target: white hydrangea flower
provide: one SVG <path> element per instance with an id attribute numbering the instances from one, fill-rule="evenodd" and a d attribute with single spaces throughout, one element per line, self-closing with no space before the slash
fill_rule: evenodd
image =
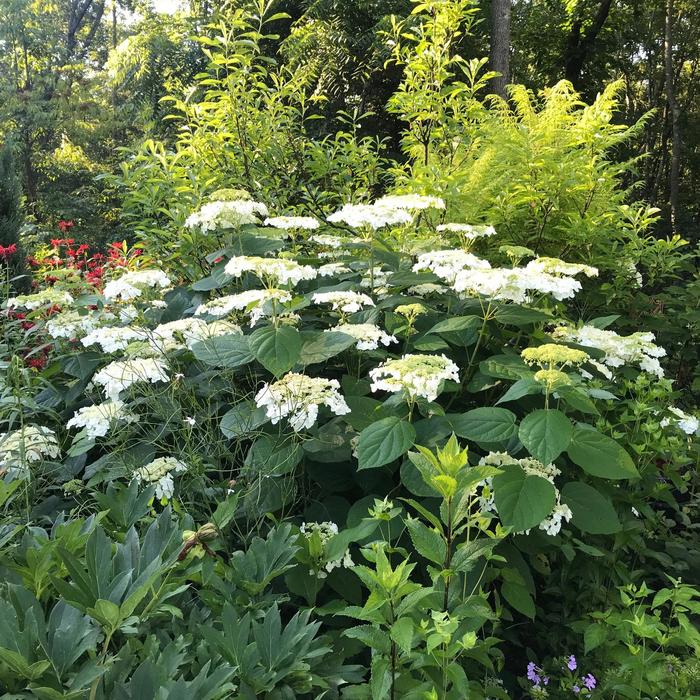
<path id="1" fill-rule="evenodd" d="M 385 346 L 399 342 L 393 335 L 389 335 L 374 324 L 370 323 L 363 323 L 361 324 L 340 324 L 332 328 L 326 330 L 325 332 L 340 332 L 351 336 L 357 340 L 356 348 L 360 350 L 374 350 L 378 348 L 380 343 Z"/>
<path id="2" fill-rule="evenodd" d="M 433 283 L 424 283 L 408 288 L 408 293 L 423 297 L 432 294 L 444 294 L 450 290 L 445 286 Z"/>
<path id="3" fill-rule="evenodd" d="M 28 425 L 9 433 L 0 434 L 0 466 L 15 469 L 19 472 L 23 471 L 24 463 L 34 463 L 42 461 L 44 457 L 55 458 L 60 457 L 60 448 L 54 431 L 44 426 Z"/>
<path id="4" fill-rule="evenodd" d="M 266 303 L 274 300 L 281 303 L 291 302 L 292 297 L 289 291 L 277 289 L 263 289 L 261 290 L 249 290 L 237 294 L 219 297 L 199 306 L 195 311 L 195 315 L 208 315 L 218 317 L 226 316 L 235 311 L 254 311 Z"/>
<path id="5" fill-rule="evenodd" d="M 461 249 L 448 249 L 423 253 L 418 256 L 418 261 L 413 267 L 414 272 L 429 270 L 449 283 L 453 284 L 458 273 L 466 269 L 472 270 L 487 270 L 491 268 L 489 262 Z"/>
<path id="6" fill-rule="evenodd" d="M 7 309 L 24 308 L 28 310 L 34 310 L 46 306 L 58 306 L 71 305 L 75 299 L 68 292 L 56 289 L 53 287 L 48 287 L 38 292 L 27 295 L 20 295 L 7 300 Z"/>
<path id="7" fill-rule="evenodd" d="M 133 476 L 139 483 L 144 482 L 152 483 L 156 485 L 155 494 L 156 498 L 169 500 L 173 497 L 174 491 L 174 484 L 173 475 L 187 471 L 186 465 L 180 461 L 172 457 L 159 457 L 152 461 L 146 465 L 135 470 Z"/>
<path id="8" fill-rule="evenodd" d="M 449 380 L 459 382 L 459 369 L 456 364 L 444 355 L 428 355 L 416 354 L 403 356 L 399 359 L 391 359 L 370 371 L 369 375 L 372 381 L 371 390 L 374 392 L 382 390 L 392 392 L 404 391 L 413 399 L 421 397 L 433 402 L 437 397 L 444 381 Z"/>
<path id="9" fill-rule="evenodd" d="M 665 428 L 673 421 L 678 428 L 687 435 L 691 435 L 700 434 L 700 419 L 696 416 L 687 413 L 675 406 L 669 406 L 668 411 L 673 414 L 674 418 L 665 417 L 661 420 L 660 425 Z"/>
<path id="10" fill-rule="evenodd" d="M 372 276 L 368 273 L 360 279 L 360 286 L 369 288 L 374 292 L 380 294 L 387 294 L 389 291 L 389 278 L 392 273 L 375 268 Z"/>
<path id="11" fill-rule="evenodd" d="M 329 560 L 325 555 L 325 548 L 328 543 L 338 532 L 338 527 L 334 522 L 327 521 L 325 522 L 304 522 L 300 527 L 301 534 L 308 539 L 317 536 L 321 545 L 322 551 L 315 562 L 315 569 L 309 571 L 310 575 L 315 575 L 322 580 L 333 570 L 340 567 L 351 568 L 354 566 L 348 547 L 342 557 L 334 560 Z"/>
<path id="12" fill-rule="evenodd" d="M 336 291 L 334 292 L 318 292 L 313 294 L 312 298 L 312 302 L 316 304 L 331 304 L 333 310 L 340 311 L 344 313 L 352 313 L 360 311 L 365 306 L 375 306 L 374 302 L 368 295 L 351 291 Z"/>
<path id="13" fill-rule="evenodd" d="M 80 314 L 77 310 L 67 310 L 51 316 L 46 323 L 46 329 L 48 334 L 55 339 L 61 338 L 70 339 L 78 338 L 85 333 L 89 333 L 97 327 L 102 317 L 95 313 Z"/>
<path id="14" fill-rule="evenodd" d="M 135 299 L 141 296 L 146 289 L 151 288 L 156 288 L 165 289 L 171 286 L 171 280 L 163 271 L 155 269 L 129 271 L 117 279 L 108 281 L 103 290 L 103 296 L 107 299 L 113 301 L 127 301 Z"/>
<path id="15" fill-rule="evenodd" d="M 193 329 L 185 338 L 187 347 L 191 349 L 196 342 L 207 339 L 227 335 L 241 335 L 244 331 L 236 324 L 221 320 L 217 320 L 202 325 Z"/>
<path id="16" fill-rule="evenodd" d="M 131 304 L 119 307 L 118 312 L 118 317 L 120 322 L 124 324 L 129 324 L 133 322 L 139 316 L 139 312 L 137 308 Z"/>
<path id="17" fill-rule="evenodd" d="M 601 329 L 588 325 L 577 328 L 570 326 L 562 326 L 556 329 L 552 335 L 556 339 L 598 349 L 605 353 L 602 362 L 609 367 L 617 367 L 636 364 L 641 370 L 661 378 L 665 375 L 658 359 L 666 355 L 665 349 L 655 344 L 655 337 L 653 333 L 647 332 L 638 332 L 624 337 L 611 330 Z"/>
<path id="18" fill-rule="evenodd" d="M 549 516 L 539 524 L 538 529 L 545 531 L 546 535 L 556 536 L 561 530 L 563 520 L 570 521 L 573 516 L 573 514 L 568 505 L 559 503 L 557 503 Z"/>
<path id="19" fill-rule="evenodd" d="M 350 268 L 346 266 L 341 263 L 330 263 L 322 265 L 318 268 L 318 275 L 321 277 L 330 277 L 335 276 L 352 272 Z"/>
<path id="20" fill-rule="evenodd" d="M 98 371 L 93 378 L 93 382 L 102 386 L 107 397 L 113 400 L 118 399 L 120 393 L 135 384 L 141 382 L 155 383 L 168 381 L 169 377 L 167 364 L 164 360 L 156 358 L 136 358 L 123 361 L 115 361 Z"/>
<path id="21" fill-rule="evenodd" d="M 225 272 L 232 277 L 239 277 L 245 272 L 251 272 L 261 279 L 267 281 L 272 281 L 276 284 L 288 284 L 295 285 L 304 280 L 316 279 L 317 273 L 313 267 L 300 264 L 293 260 L 274 258 L 266 258 L 254 256 L 238 256 L 230 259 L 225 267 Z"/>
<path id="22" fill-rule="evenodd" d="M 279 216 L 265 219 L 264 225 L 285 230 L 314 230 L 319 228 L 320 224 L 318 220 L 312 217 L 296 216 Z"/>
<path id="23" fill-rule="evenodd" d="M 481 238 L 496 235 L 496 231 L 494 227 L 489 225 L 473 225 L 461 223 L 445 223 L 437 226 L 436 231 L 441 232 L 460 233 L 466 240 L 471 241 Z"/>
<path id="24" fill-rule="evenodd" d="M 233 229 L 248 224 L 259 224 L 259 217 L 267 217 L 269 213 L 267 208 L 264 204 L 249 200 L 238 199 L 229 201 L 214 201 L 203 205 L 198 211 L 191 214 L 184 223 L 187 228 L 199 228 L 203 233 L 219 229 Z"/>
<path id="25" fill-rule="evenodd" d="M 84 428 L 86 433 L 89 438 L 105 437 L 111 426 L 118 422 L 134 422 L 138 419 L 127 410 L 123 401 L 117 400 L 109 400 L 100 404 L 84 407 L 75 412 L 73 417 L 66 424 L 67 428 Z"/>
<path id="26" fill-rule="evenodd" d="M 445 203 L 443 199 L 438 197 L 414 194 L 407 194 L 403 195 L 390 195 L 377 199 L 374 206 L 380 208 L 413 210 L 418 211 L 431 208 L 440 209 L 445 209 Z"/>
<path id="27" fill-rule="evenodd" d="M 275 424 L 284 418 L 288 418 L 291 427 L 296 431 L 310 428 L 316 422 L 320 405 L 326 405 L 335 415 L 345 415 L 351 411 L 339 390 L 340 386 L 337 380 L 311 377 L 296 373 L 289 373 L 278 381 L 264 386 L 255 397 L 256 407 L 265 407 L 267 417 Z"/>
<path id="28" fill-rule="evenodd" d="M 100 346 L 105 353 L 114 353 L 125 349 L 133 340 L 142 340 L 146 338 L 148 331 L 142 328 L 120 327 L 103 326 L 95 329 L 80 340 L 86 348 L 96 344 Z"/>
<path id="29" fill-rule="evenodd" d="M 376 203 L 372 205 L 362 204 L 346 204 L 338 211 L 328 217 L 328 223 L 344 223 L 353 228 L 370 228 L 375 230 L 385 226 L 407 224 L 412 223 L 413 217 L 406 208 L 401 208 L 381 206 Z"/>
<path id="30" fill-rule="evenodd" d="M 327 234 L 317 234 L 311 236 L 309 240 L 320 246 L 337 250 L 348 243 L 347 239 L 338 236 Z"/>
<path id="31" fill-rule="evenodd" d="M 524 270 L 537 273 L 543 272 L 551 274 L 569 276 L 575 276 L 582 273 L 588 277 L 597 277 L 599 273 L 598 269 L 589 265 L 574 263 L 569 263 L 556 258 L 546 257 L 539 257 L 527 263 Z"/>

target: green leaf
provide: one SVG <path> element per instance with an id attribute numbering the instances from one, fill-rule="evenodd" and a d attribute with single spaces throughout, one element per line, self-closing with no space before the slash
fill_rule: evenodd
<path id="1" fill-rule="evenodd" d="M 357 453 L 359 465 L 357 470 L 376 468 L 389 463 L 397 459 L 406 452 L 413 445 L 415 438 L 415 430 L 411 424 L 393 416 L 378 421 L 364 429 L 360 434 L 357 446 Z"/>
<path id="2" fill-rule="evenodd" d="M 519 436 L 520 440 L 533 457 L 545 464 L 553 462 L 570 444 L 573 431 L 573 427 L 569 419 L 560 411 L 552 409 L 540 409 L 529 414 L 522 420 L 519 430 Z"/>
<path id="3" fill-rule="evenodd" d="M 441 567 L 444 565 L 446 554 L 446 544 L 444 539 L 440 533 L 428 527 L 418 519 L 412 518 L 406 518 L 405 523 L 415 549 L 420 555 Z"/>
<path id="4" fill-rule="evenodd" d="M 591 534 L 611 534 L 619 531 L 621 527 L 617 514 L 610 500 L 590 485 L 582 482 L 570 482 L 564 485 L 561 494 L 561 501 L 570 507 L 573 515 L 572 520 L 574 525 L 584 532 Z"/>
<path id="5" fill-rule="evenodd" d="M 233 519 L 238 506 L 239 493 L 235 493 L 226 497 L 226 499 L 220 502 L 211 517 L 211 520 L 218 530 L 223 530 Z"/>
<path id="6" fill-rule="evenodd" d="M 632 479 L 640 476 L 630 455 L 614 440 L 594 429 L 584 428 L 576 426 L 573 431 L 571 442 L 567 449 L 567 453 L 573 462 L 590 474 L 597 477 L 611 479 Z"/>
<path id="7" fill-rule="evenodd" d="M 586 654 L 598 647 L 607 640 L 607 630 L 605 624 L 593 623 L 586 628 L 584 632 L 584 653 Z"/>
<path id="8" fill-rule="evenodd" d="M 502 474 L 495 476 L 493 480 L 495 502 L 501 522 L 506 526 L 512 527 L 515 532 L 521 532 L 539 525 L 551 512 L 556 502 L 556 495 L 554 486 L 547 480 L 539 476 L 527 474 L 520 466 L 512 465 L 505 468 Z"/>
<path id="9" fill-rule="evenodd" d="M 235 438 L 244 436 L 255 430 L 263 424 L 268 421 L 267 415 L 264 407 L 257 408 L 253 401 L 242 401 L 232 407 L 222 418 L 220 426 L 222 432 L 228 438 Z"/>
<path id="10" fill-rule="evenodd" d="M 255 331 L 249 338 L 250 350 L 258 361 L 269 371 L 277 377 L 290 370 L 300 359 L 302 345 L 301 336 L 296 328 L 285 326 L 278 328 L 271 326 L 266 326 Z"/>
<path id="11" fill-rule="evenodd" d="M 390 629 L 390 637 L 399 647 L 403 651 L 408 654 L 410 653 L 414 634 L 414 624 L 410 617 L 403 617 L 394 622 Z"/>
<path id="12" fill-rule="evenodd" d="M 545 321 L 551 321 L 551 315 L 540 310 L 521 306 L 507 304 L 509 305 L 501 305 L 496 311 L 494 318 L 499 322 L 505 324 L 510 324 L 518 326 L 523 326 Z"/>
<path id="13" fill-rule="evenodd" d="M 429 330 L 428 333 L 433 334 L 460 331 L 468 329 L 472 329 L 479 328 L 483 320 L 476 316 L 455 316 L 447 319 L 438 323 Z"/>
<path id="14" fill-rule="evenodd" d="M 355 344 L 358 340 L 347 334 L 336 331 L 330 331 L 328 332 L 321 332 L 314 338 L 305 342 L 302 347 L 300 353 L 300 363 L 304 365 L 309 365 L 324 362 L 342 352 Z"/>
<path id="15" fill-rule="evenodd" d="M 448 417 L 456 435 L 463 438 L 477 442 L 483 442 L 490 443 L 508 441 L 516 432 L 516 416 L 510 411 L 503 408 L 483 407 L 471 410 L 463 414 Z"/>
<path id="16" fill-rule="evenodd" d="M 459 546 L 454 554 L 451 561 L 450 568 L 458 572 L 467 573 L 471 570 L 478 559 L 490 553 L 500 540 L 496 538 L 482 537 Z"/>
<path id="17" fill-rule="evenodd" d="M 529 618 L 534 619 L 536 612 L 535 605 L 531 595 L 525 586 L 520 584 L 509 582 L 504 582 L 501 587 L 501 593 L 504 599 L 516 610 Z"/>
<path id="18" fill-rule="evenodd" d="M 94 608 L 88 608 L 87 613 L 96 620 L 104 627 L 113 630 L 117 628 L 121 621 L 121 612 L 119 606 L 109 600 L 103 599 L 98 599 L 95 604 Z"/>
<path id="19" fill-rule="evenodd" d="M 292 441 L 287 437 L 264 435 L 256 439 L 251 446 L 244 463 L 246 467 L 264 476 L 281 476 L 294 470 L 303 457 L 303 450 L 300 444 Z"/>
<path id="20" fill-rule="evenodd" d="M 208 338 L 193 344 L 192 351 L 196 359 L 210 366 L 232 368 L 238 367 L 251 362 L 254 358 L 248 343 L 248 337 L 236 334 Z"/>
<path id="21" fill-rule="evenodd" d="M 532 378 L 526 378 L 517 380 L 495 404 L 499 404 L 516 400 L 526 395 L 542 393 L 543 385 Z"/>

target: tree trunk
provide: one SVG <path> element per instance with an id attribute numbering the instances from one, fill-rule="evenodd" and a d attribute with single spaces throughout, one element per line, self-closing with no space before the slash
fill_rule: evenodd
<path id="1" fill-rule="evenodd" d="M 492 0 L 491 9 L 491 31 L 490 54 L 490 69 L 496 71 L 501 74 L 492 80 L 493 92 L 507 100 L 506 86 L 510 81 L 510 67 L 509 63 L 511 43 L 511 0 Z"/>
<path id="2" fill-rule="evenodd" d="M 581 17 L 577 17 L 573 22 L 567 43 L 564 59 L 565 69 L 565 76 L 575 87 L 579 87 L 583 66 L 609 14 L 613 0 L 601 0 L 597 13 L 585 35 L 581 34 L 583 21 Z"/>
<path id="3" fill-rule="evenodd" d="M 666 94 L 671 120 L 671 160 L 669 172 L 669 199 L 671 227 L 673 234 L 677 233 L 680 166 L 680 154 L 681 142 L 679 122 L 680 118 L 680 110 L 675 93 L 675 83 L 673 67 L 673 28 L 674 0 L 667 0 L 666 5 L 664 58 Z"/>

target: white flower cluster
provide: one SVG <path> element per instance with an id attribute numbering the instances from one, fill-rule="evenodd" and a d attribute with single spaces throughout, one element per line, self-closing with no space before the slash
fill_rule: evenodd
<path id="1" fill-rule="evenodd" d="M 391 195 L 383 197 L 375 201 L 375 206 L 383 208 L 394 209 L 402 209 L 412 211 L 419 211 L 431 208 L 438 209 L 445 209 L 445 203 L 443 199 L 438 197 L 414 194 L 406 194 L 404 195 Z"/>
<path id="2" fill-rule="evenodd" d="M 672 422 L 683 432 L 688 435 L 700 435 L 700 419 L 696 416 L 685 412 L 681 409 L 675 406 L 669 406 L 668 410 L 674 417 L 664 417 L 659 424 L 663 427 L 667 427 Z"/>
<path id="3" fill-rule="evenodd" d="M 230 259 L 225 267 L 225 272 L 232 277 L 239 277 L 245 272 L 251 272 L 262 280 L 284 285 L 288 284 L 295 285 L 304 280 L 311 280 L 316 278 L 317 272 L 313 267 L 300 264 L 292 260 L 273 258 L 266 258 L 254 256 L 238 256 Z"/>
<path id="4" fill-rule="evenodd" d="M 312 297 L 312 302 L 318 304 L 331 304 L 333 310 L 340 311 L 343 313 L 352 313 L 360 311 L 363 306 L 374 306 L 373 300 L 367 295 L 351 291 L 338 291 L 336 292 L 324 292 L 314 293 Z"/>
<path id="5" fill-rule="evenodd" d="M 421 397 L 433 402 L 438 396 L 442 383 L 446 380 L 459 381 L 459 367 L 444 355 L 403 355 L 400 359 L 391 359 L 369 372 L 372 381 L 371 390 L 395 392 L 405 391 L 411 399 Z"/>
<path id="6" fill-rule="evenodd" d="M 79 338 L 82 334 L 89 333 L 99 326 L 100 320 L 109 320 L 114 318 L 113 314 L 104 314 L 100 315 L 95 313 L 80 314 L 78 311 L 69 309 L 53 315 L 46 321 L 46 329 L 48 334 L 54 339 L 62 338 L 71 339 Z"/>
<path id="7" fill-rule="evenodd" d="M 432 294 L 443 294 L 450 290 L 445 286 L 433 283 L 424 283 L 408 288 L 408 293 L 423 297 Z"/>
<path id="8" fill-rule="evenodd" d="M 121 327 L 104 326 L 96 328 L 81 339 L 81 342 L 86 348 L 96 344 L 100 346 L 105 353 L 112 353 L 124 350 L 133 340 L 144 340 L 148 331 L 142 328 L 132 328 L 127 326 Z"/>
<path id="9" fill-rule="evenodd" d="M 408 209 L 380 205 L 376 203 L 371 205 L 365 204 L 346 204 L 338 211 L 328 217 L 328 223 L 344 223 L 352 228 L 361 229 L 371 229 L 375 230 L 386 226 L 408 224 L 413 223 L 413 216 Z"/>
<path id="10" fill-rule="evenodd" d="M 60 449 L 54 431 L 44 426 L 29 425 L 10 433 L 0 434 L 0 468 L 7 469 L 12 476 L 25 476 L 27 472 L 27 464 L 43 461 L 44 457 L 55 458 L 60 457 Z"/>
<path id="11" fill-rule="evenodd" d="M 474 225 L 459 223 L 445 223 L 437 226 L 436 231 L 441 232 L 459 233 L 468 241 L 472 241 L 477 239 L 496 235 L 496 231 L 494 227 L 489 225 Z"/>
<path id="12" fill-rule="evenodd" d="M 597 277 L 599 273 L 598 269 L 589 265 L 574 263 L 569 263 L 556 258 L 546 257 L 539 257 L 527 263 L 525 270 L 537 273 L 544 272 L 550 274 L 572 277 L 582 273 L 587 277 Z"/>
<path id="13" fill-rule="evenodd" d="M 454 284 L 457 274 L 465 270 L 488 270 L 492 267 L 488 262 L 460 249 L 447 249 L 423 253 L 418 256 L 418 261 L 413 267 L 414 272 L 429 270 L 449 283 Z"/>
<path id="14" fill-rule="evenodd" d="M 385 346 L 399 342 L 393 335 L 389 335 L 374 324 L 370 323 L 362 323 L 360 324 L 340 324 L 332 328 L 326 330 L 325 332 L 340 332 L 351 336 L 357 340 L 356 348 L 360 350 L 374 350 L 378 348 L 380 343 Z"/>
<path id="15" fill-rule="evenodd" d="M 234 229 L 246 224 L 256 224 L 260 222 L 258 216 L 267 217 L 269 213 L 267 208 L 264 204 L 250 200 L 238 199 L 229 201 L 213 201 L 203 205 L 200 210 L 191 214 L 185 221 L 185 226 L 189 228 L 198 228 L 204 233 L 220 229 Z"/>
<path id="16" fill-rule="evenodd" d="M 68 292 L 56 289 L 52 287 L 48 287 L 38 292 L 27 295 L 20 295 L 7 300 L 7 309 L 22 308 L 32 310 L 47 306 L 59 306 L 70 305 L 74 300 L 72 296 Z"/>
<path id="17" fill-rule="evenodd" d="M 353 272 L 350 268 L 345 265 L 341 263 L 326 263 L 328 264 L 321 265 L 318 269 L 318 275 L 321 277 L 330 277 L 348 273 Z"/>
<path id="18" fill-rule="evenodd" d="M 238 325 L 225 321 L 220 320 L 208 323 L 198 318 L 188 317 L 161 324 L 151 331 L 148 340 L 152 347 L 158 350 L 181 349 L 185 347 L 190 348 L 197 342 L 204 339 L 225 335 L 239 335 L 243 332 Z"/>
<path id="19" fill-rule="evenodd" d="M 174 493 L 174 485 L 173 474 L 181 473 L 187 470 L 187 466 L 180 461 L 172 457 L 159 457 L 152 461 L 146 465 L 135 470 L 133 476 L 139 483 L 143 482 L 154 483 L 156 487 L 155 492 L 155 496 L 159 499 L 171 499 Z"/>
<path id="20" fill-rule="evenodd" d="M 561 326 L 554 331 L 553 337 L 557 339 L 575 343 L 585 347 L 592 347 L 600 350 L 606 354 L 601 362 L 610 367 L 619 367 L 625 365 L 636 365 L 643 371 L 661 378 L 665 375 L 658 358 L 666 356 L 665 349 L 655 344 L 655 336 L 649 332 L 639 332 L 626 336 L 622 336 L 611 330 L 600 329 L 589 325 L 585 325 L 579 328 L 568 326 Z"/>
<path id="21" fill-rule="evenodd" d="M 328 560 L 325 554 L 325 548 L 327 543 L 331 540 L 334 535 L 338 534 L 338 527 L 334 522 L 327 521 L 325 522 L 304 522 L 300 527 L 301 534 L 310 540 L 313 537 L 317 535 L 321 545 L 323 552 L 317 559 L 315 563 L 318 569 L 309 571 L 309 575 L 315 575 L 320 579 L 324 579 L 333 570 L 340 567 L 351 568 L 355 565 L 347 548 L 343 556 L 334 560 Z"/>
<path id="22" fill-rule="evenodd" d="M 318 229 L 320 225 L 319 221 L 312 217 L 294 216 L 280 216 L 265 219 L 264 225 L 285 230 L 313 230 Z"/>
<path id="23" fill-rule="evenodd" d="M 265 289 L 261 290 L 249 290 L 237 294 L 216 298 L 198 307 L 194 315 L 208 315 L 218 317 L 226 316 L 236 310 L 247 311 L 250 315 L 250 325 L 254 326 L 258 320 L 267 314 L 266 304 L 273 301 L 284 303 L 291 301 L 292 297 L 289 291 L 277 289 Z"/>
<path id="24" fill-rule="evenodd" d="M 320 246 L 338 250 L 349 242 L 347 240 L 341 237 L 328 234 L 317 234 L 311 236 L 309 240 Z"/>
<path id="25" fill-rule="evenodd" d="M 103 290 L 103 296 L 107 299 L 113 301 L 128 301 L 140 297 L 146 289 L 151 288 L 167 289 L 171 284 L 171 280 L 163 271 L 156 269 L 129 271 L 117 279 L 108 281 Z"/>
<path id="26" fill-rule="evenodd" d="M 108 432 L 111 426 L 118 422 L 134 422 L 138 419 L 126 409 L 124 401 L 116 400 L 109 400 L 100 404 L 84 407 L 75 412 L 73 417 L 66 424 L 67 428 L 84 428 L 88 438 L 104 437 Z"/>
<path id="27" fill-rule="evenodd" d="M 573 515 L 568 505 L 561 503 L 559 490 L 555 487 L 554 479 L 562 472 L 553 464 L 545 465 L 537 460 L 532 458 L 515 459 L 507 453 L 501 452 L 491 452 L 481 459 L 478 465 L 485 465 L 506 468 L 512 465 L 520 466 L 527 474 L 536 476 L 546 479 L 554 486 L 556 497 L 556 502 L 550 514 L 537 527 L 550 536 L 556 536 L 561 529 L 562 521 L 570 522 Z M 492 478 L 489 477 L 476 486 L 481 490 L 479 502 L 481 510 L 498 514 L 493 493 Z M 525 534 L 529 533 L 528 529 Z"/>
<path id="28" fill-rule="evenodd" d="M 93 381 L 103 387 L 106 397 L 113 400 L 118 399 L 120 393 L 135 384 L 141 382 L 155 383 L 168 381 L 169 377 L 166 364 L 163 360 L 154 358 L 135 358 L 123 361 L 115 361 L 98 371 L 93 377 Z"/>
<path id="29" fill-rule="evenodd" d="M 291 427 L 296 431 L 310 428 L 316 422 L 320 405 L 326 405 L 335 415 L 345 415 L 351 411 L 339 390 L 340 386 L 337 380 L 311 377 L 296 373 L 289 373 L 278 381 L 264 386 L 255 397 L 256 407 L 265 407 L 267 417 L 275 424 L 284 418 L 288 418 Z"/>

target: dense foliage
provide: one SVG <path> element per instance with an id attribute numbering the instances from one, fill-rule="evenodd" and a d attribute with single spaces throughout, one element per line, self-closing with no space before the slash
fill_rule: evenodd
<path id="1" fill-rule="evenodd" d="M 404 2 L 198 3 L 171 18 L 146 10 L 122 44 L 115 2 L 110 75 L 79 128 L 103 134 L 91 144 L 105 150 L 148 123 L 147 139 L 119 152 L 119 166 L 74 142 L 59 94 L 89 60 L 99 66 L 105 4 L 85 1 L 70 44 L 58 50 L 62 14 L 46 14 L 46 40 L 24 55 L 29 102 L 7 102 L 25 139 L 14 146 L 25 173 L 24 211 L 16 178 L 6 175 L 0 184 L 2 290 L 0 361 L 0 698 L 59 699 L 269 698 L 424 699 L 700 699 L 700 562 L 698 532 L 700 282 L 694 248 L 639 191 L 637 145 L 657 116 L 622 117 L 630 87 L 614 81 L 586 102 L 569 81 L 555 81 L 552 41 L 527 66 L 553 80 L 541 93 L 513 84 L 507 100 L 488 92 L 493 76 L 484 60 L 465 56 L 481 49 L 479 9 L 467 0 Z M 20 4 L 7 31 L 17 52 L 40 34 L 35 4 Z M 33 156 L 51 147 L 53 156 L 35 172 Z M 0 172 L 13 173 L 8 147 L 0 153 Z M 542 26 L 551 34 L 564 19 L 553 13 Z M 584 12 L 586 3 L 568 3 L 566 13 Z M 51 85 L 54 59 L 62 68 Z"/>

